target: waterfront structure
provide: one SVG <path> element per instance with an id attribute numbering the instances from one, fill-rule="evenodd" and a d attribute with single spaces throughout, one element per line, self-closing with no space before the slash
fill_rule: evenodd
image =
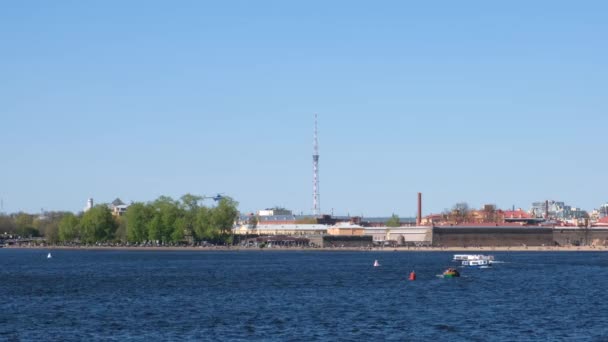
<path id="1" fill-rule="evenodd" d="M 553 233 L 554 229 L 549 227 L 525 227 L 515 224 L 504 224 L 496 226 L 466 224 L 456 226 L 436 227 L 433 228 L 432 238 L 433 246 L 442 247 L 467 247 L 490 246 L 552 246 L 554 242 Z"/>
<path id="2" fill-rule="evenodd" d="M 431 245 L 433 240 L 433 227 L 425 226 L 415 226 L 413 227 L 405 227 L 391 228 L 387 229 L 387 240 L 392 242 L 397 245 Z"/>
<path id="3" fill-rule="evenodd" d="M 387 240 L 387 236 L 388 228 L 385 226 L 380 227 L 376 226 L 373 226 L 369 227 L 364 227 L 364 230 L 363 235 L 367 236 L 371 236 L 374 243 L 381 243 Z"/>
<path id="4" fill-rule="evenodd" d="M 241 234 L 273 235 L 303 236 L 310 235 L 326 235 L 327 233 L 328 226 L 319 224 L 288 224 L 276 225 L 258 224 L 255 228 L 245 231 L 241 229 L 236 230 Z"/>
<path id="5" fill-rule="evenodd" d="M 364 235 L 364 227 L 360 225 L 348 222 L 338 222 L 336 225 L 332 226 L 327 229 L 327 234 L 331 235 L 354 236 L 360 236 Z"/>
<path id="6" fill-rule="evenodd" d="M 592 227 L 608 227 L 608 216 L 606 216 L 604 217 L 599 219 L 599 220 L 592 224 Z"/>

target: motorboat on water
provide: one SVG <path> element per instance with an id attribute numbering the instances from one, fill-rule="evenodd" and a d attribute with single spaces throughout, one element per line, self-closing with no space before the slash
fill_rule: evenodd
<path id="1" fill-rule="evenodd" d="M 471 254 L 456 254 L 453 256 L 453 260 L 455 261 L 476 260 L 483 260 L 494 261 L 494 256 L 492 255 Z"/>
<path id="2" fill-rule="evenodd" d="M 448 269 L 444 271 L 442 275 L 444 279 L 445 278 L 449 278 L 460 277 L 460 274 L 456 269 L 452 268 L 448 268 Z"/>
<path id="3" fill-rule="evenodd" d="M 481 267 L 485 268 L 489 267 L 493 264 L 494 260 L 494 255 L 483 255 L 477 254 L 479 255 L 467 254 L 457 254 L 453 256 L 453 261 L 460 262 L 462 266 L 473 267 Z"/>
<path id="4" fill-rule="evenodd" d="M 488 260 L 463 260 L 461 264 L 463 266 L 473 267 L 477 267 L 484 268 L 491 267 L 492 263 Z"/>

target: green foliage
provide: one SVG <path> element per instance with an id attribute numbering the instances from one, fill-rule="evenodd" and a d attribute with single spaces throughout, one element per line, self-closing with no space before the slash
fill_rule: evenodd
<path id="1" fill-rule="evenodd" d="M 14 219 L 16 227 L 16 233 L 21 236 L 26 237 L 35 237 L 40 235 L 39 231 L 34 225 L 34 215 L 23 213 L 18 213 Z"/>
<path id="2" fill-rule="evenodd" d="M 195 212 L 199 207 L 199 202 L 202 201 L 203 197 L 190 194 L 186 194 L 181 197 L 181 206 L 187 211 Z"/>
<path id="3" fill-rule="evenodd" d="M 387 227 L 400 227 L 400 221 L 398 215 L 394 214 L 393 214 L 386 224 Z"/>
<path id="4" fill-rule="evenodd" d="M 0 214 L 0 233 L 4 233 L 11 234 L 16 232 L 16 227 L 13 218 L 7 215 Z"/>
<path id="5" fill-rule="evenodd" d="M 113 217 L 109 208 L 105 205 L 98 205 L 85 212 L 80 222 L 81 232 L 81 240 L 88 243 L 95 243 L 95 242 L 112 240 L 114 238 L 114 234 L 117 228 L 117 224 Z"/>
<path id="6" fill-rule="evenodd" d="M 146 224 L 149 220 L 151 215 L 151 209 L 143 203 L 132 203 L 128 208 L 125 214 L 124 219 L 126 223 L 126 233 L 127 241 L 132 242 L 137 242 L 146 240 L 148 235 L 147 230 L 148 230 Z"/>
<path id="7" fill-rule="evenodd" d="M 134 203 L 129 206 L 124 216 L 114 218 L 107 205 L 98 205 L 85 212 L 80 218 L 71 213 L 63 213 L 51 222 L 35 221 L 30 215 L 24 214 L 17 215 L 19 227 L 30 227 L 36 231 L 34 227 L 39 227 L 48 237 L 49 241 L 79 241 L 89 243 L 112 241 L 128 241 L 132 243 L 139 243 L 149 241 L 158 241 L 162 243 L 182 243 L 186 240 L 203 240 L 230 243 L 232 238 L 231 229 L 238 216 L 237 202 L 228 197 L 223 197 L 213 208 L 202 205 L 202 197 L 190 194 L 186 194 L 178 201 L 164 195 L 150 203 Z M 0 216 L 0 223 L 4 226 L 12 228 L 13 220 L 4 220 Z"/>
<path id="8" fill-rule="evenodd" d="M 212 223 L 215 229 L 219 230 L 220 234 L 224 235 L 230 233 L 235 221 L 238 216 L 238 212 L 237 208 L 238 203 L 228 197 L 223 197 L 219 202 L 217 206 L 211 210 Z"/>
<path id="9" fill-rule="evenodd" d="M 178 242 L 179 242 L 185 239 L 186 234 L 191 235 L 191 229 L 188 225 L 185 218 L 184 217 L 181 217 L 177 218 L 174 224 L 174 228 L 172 233 L 170 237 L 171 241 Z"/>
<path id="10" fill-rule="evenodd" d="M 198 240 L 211 240 L 216 238 L 216 233 L 213 227 L 212 214 L 212 210 L 206 207 L 202 207 L 197 210 L 196 217 L 196 221 L 194 229 L 195 235 Z"/>
<path id="11" fill-rule="evenodd" d="M 124 242 L 128 241 L 127 236 L 127 229 L 126 225 L 127 225 L 126 219 L 124 216 L 115 217 L 117 224 L 117 228 L 114 234 L 114 239 L 115 241 Z"/>
<path id="12" fill-rule="evenodd" d="M 77 239 L 80 237 L 79 224 L 79 220 L 73 213 L 65 214 L 59 223 L 59 241 L 72 241 Z"/>
<path id="13" fill-rule="evenodd" d="M 157 241 L 161 240 L 162 233 L 162 221 L 161 216 L 159 213 L 155 213 L 152 219 L 147 223 L 148 235 L 148 239 L 153 241 Z"/>

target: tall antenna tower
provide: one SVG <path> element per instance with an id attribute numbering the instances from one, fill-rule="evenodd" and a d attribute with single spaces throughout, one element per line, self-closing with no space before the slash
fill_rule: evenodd
<path id="1" fill-rule="evenodd" d="M 313 155 L 313 215 L 318 216 L 320 213 L 320 205 L 319 182 L 319 158 L 318 143 L 317 120 L 317 115 L 315 112 L 314 140 Z"/>

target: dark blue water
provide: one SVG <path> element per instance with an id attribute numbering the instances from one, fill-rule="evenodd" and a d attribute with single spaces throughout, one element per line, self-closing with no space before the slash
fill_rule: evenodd
<path id="1" fill-rule="evenodd" d="M 461 278 L 441 279 L 435 276 L 451 265 L 452 253 L 427 252 L 167 252 L 119 251 L 53 251 L 53 259 L 46 260 L 47 251 L 0 249 L 0 340 L 17 341 L 102 340 L 129 341 L 184 340 L 448 340 L 488 341 L 608 340 L 608 253 L 495 253 L 496 259 L 507 262 L 485 270 L 463 269 Z M 413 268 L 419 277 L 414 283 L 405 280 Z M 383 264 L 379 269 L 371 267 L 375 258 Z"/>

